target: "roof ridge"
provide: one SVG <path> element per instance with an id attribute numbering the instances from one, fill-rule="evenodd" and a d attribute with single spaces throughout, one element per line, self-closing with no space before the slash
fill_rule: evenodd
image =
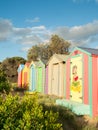
<path id="1" fill-rule="evenodd" d="M 97 48 L 93 48 L 83 47 L 79 47 L 77 48 L 87 49 L 98 50 Z"/>

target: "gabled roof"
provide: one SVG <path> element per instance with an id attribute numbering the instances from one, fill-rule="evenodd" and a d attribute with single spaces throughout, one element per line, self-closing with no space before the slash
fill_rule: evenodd
<path id="1" fill-rule="evenodd" d="M 26 62 L 25 65 L 27 68 L 29 67 L 30 63 L 28 62 Z"/>
<path id="2" fill-rule="evenodd" d="M 69 59 L 72 55 L 73 52 L 77 50 L 78 50 L 90 56 L 94 55 L 98 55 L 98 49 L 89 48 L 83 47 L 75 47 L 71 52 L 69 56 L 68 57 L 67 56 L 65 60 Z"/>
<path id="3" fill-rule="evenodd" d="M 68 55 L 62 54 L 55 54 L 56 57 L 61 61 L 65 61 L 65 59 L 67 56 Z"/>
<path id="4" fill-rule="evenodd" d="M 62 62 L 66 60 L 66 57 L 69 55 L 63 54 L 56 54 L 56 53 L 52 56 L 51 56 L 47 64 L 48 65 L 50 61 L 51 61 L 53 57 L 55 57 L 60 61 L 58 62 Z"/>
<path id="5" fill-rule="evenodd" d="M 24 66 L 24 64 L 20 64 L 17 70 L 19 72 L 23 70 Z"/>
<path id="6" fill-rule="evenodd" d="M 32 61 L 30 65 L 30 67 L 33 65 L 37 67 L 45 66 L 43 62 L 39 59 L 40 60 L 34 61 Z"/>
<path id="7" fill-rule="evenodd" d="M 79 47 L 78 48 L 82 49 L 87 52 L 91 54 L 93 54 L 98 55 L 98 49 L 89 48 Z"/>

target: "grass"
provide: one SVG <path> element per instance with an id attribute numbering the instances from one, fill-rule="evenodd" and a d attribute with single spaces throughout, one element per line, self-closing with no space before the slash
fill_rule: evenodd
<path id="1" fill-rule="evenodd" d="M 44 111 L 48 110 L 48 111 L 52 110 L 53 112 L 57 112 L 59 113 L 59 117 L 58 122 L 62 124 L 62 130 L 98 130 L 98 117 L 94 118 L 90 118 L 92 117 L 86 115 L 82 116 L 78 116 L 75 114 L 69 109 L 65 107 L 58 105 L 55 104 L 55 102 L 57 98 L 58 97 L 46 95 L 40 95 L 39 93 L 39 102 L 42 104 Z"/>

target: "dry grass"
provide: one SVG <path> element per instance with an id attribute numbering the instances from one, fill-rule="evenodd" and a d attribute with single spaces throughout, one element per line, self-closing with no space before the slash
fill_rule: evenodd
<path id="1" fill-rule="evenodd" d="M 92 117 L 86 115 L 82 116 L 79 116 L 73 113 L 72 111 L 65 107 L 61 106 L 55 104 L 55 102 L 58 97 L 54 96 L 44 95 L 39 95 L 39 101 L 43 106 L 44 110 L 49 110 L 47 111 L 53 110 L 51 111 L 57 112 L 59 113 L 59 117 L 58 122 L 62 123 L 62 129 L 65 130 L 98 130 L 98 117 L 94 118 L 90 118 Z"/>

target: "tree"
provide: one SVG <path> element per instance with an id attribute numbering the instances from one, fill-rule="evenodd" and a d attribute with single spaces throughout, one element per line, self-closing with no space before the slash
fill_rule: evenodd
<path id="1" fill-rule="evenodd" d="M 8 93 L 9 92 L 11 87 L 6 77 L 6 75 L 1 69 L 0 71 L 0 92 L 4 92 L 4 91 Z"/>
<path id="2" fill-rule="evenodd" d="M 45 44 L 36 45 L 31 48 L 28 52 L 28 55 L 27 56 L 29 61 L 33 60 L 37 60 L 37 58 L 39 58 L 43 61 L 48 61 L 51 56 L 55 53 L 60 54 L 69 54 L 69 47 L 71 44 L 67 41 L 66 41 L 57 35 L 52 35 L 51 39 L 50 39 L 49 43 Z"/>
<path id="3" fill-rule="evenodd" d="M 62 54 L 68 54 L 69 49 L 68 51 L 70 44 L 68 41 L 66 41 L 58 36 L 59 35 L 52 35 L 50 42 L 50 48 L 52 51 L 52 53 L 56 53 L 59 54 L 57 53 Z"/>
<path id="4" fill-rule="evenodd" d="M 30 62 L 33 58 L 34 61 L 36 61 L 39 55 L 40 47 L 39 47 L 36 45 L 34 46 L 30 49 L 29 49 L 27 57 Z"/>
<path id="5" fill-rule="evenodd" d="M 20 63 L 24 64 L 26 61 L 24 58 L 20 57 L 13 57 L 11 58 L 7 58 L 1 63 L 0 67 L 2 70 L 3 71 L 4 71 L 6 75 L 8 80 L 11 82 L 17 82 L 17 71 L 19 64 L 22 64 Z"/>

